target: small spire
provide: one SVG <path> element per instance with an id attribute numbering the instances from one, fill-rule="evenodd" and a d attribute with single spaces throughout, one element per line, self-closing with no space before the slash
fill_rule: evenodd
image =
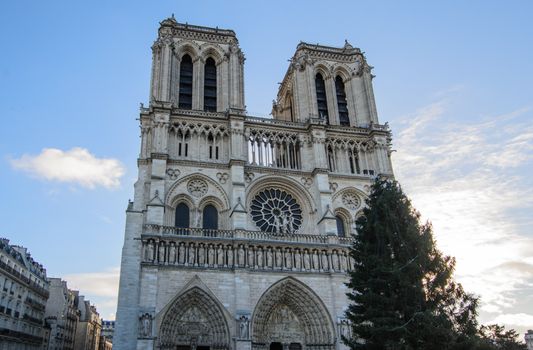
<path id="1" fill-rule="evenodd" d="M 353 46 L 349 43 L 347 39 L 345 39 L 344 49 L 353 49 Z"/>

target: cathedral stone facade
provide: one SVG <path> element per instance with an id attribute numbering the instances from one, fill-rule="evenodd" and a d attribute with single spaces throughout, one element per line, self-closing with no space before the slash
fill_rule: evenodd
<path id="1" fill-rule="evenodd" d="M 347 302 L 345 282 L 352 262 L 347 251 L 356 233 L 354 223 L 360 213 L 373 178 L 379 174 L 392 175 L 390 156 L 390 133 L 386 125 L 379 125 L 373 94 L 371 69 L 361 51 L 347 42 L 340 48 L 304 43 L 298 44 L 273 105 L 273 119 L 253 117 L 246 115 L 243 80 L 244 57 L 234 31 L 181 24 L 170 18 L 161 22 L 157 39 L 152 47 L 153 57 L 150 103 L 140 111 L 141 145 L 134 199 L 128 206 L 122 259 L 116 329 L 113 343 L 115 349 L 250 350 L 345 349 L 340 337 L 349 333 L 348 323 L 344 318 Z"/>

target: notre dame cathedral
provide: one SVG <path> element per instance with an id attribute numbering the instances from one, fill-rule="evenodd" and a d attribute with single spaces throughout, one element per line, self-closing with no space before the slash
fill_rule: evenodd
<path id="1" fill-rule="evenodd" d="M 387 126 L 379 124 L 373 92 L 371 69 L 362 52 L 347 42 L 341 48 L 301 42 L 297 46 L 272 107 L 272 119 L 247 116 L 245 109 L 243 67 L 245 60 L 234 31 L 178 23 L 173 17 L 161 22 L 157 39 L 152 47 L 153 57 L 149 106 L 140 110 L 141 143 L 133 202 L 128 204 L 121 267 L 120 284 L 114 349 L 247 350 L 335 350 L 346 349 L 340 335 L 349 335 L 350 327 L 344 316 L 347 305 L 346 273 L 353 265 L 348 251 L 356 232 L 354 223 L 360 213 L 373 178 L 379 174 L 392 175 L 390 156 L 390 133 Z"/>

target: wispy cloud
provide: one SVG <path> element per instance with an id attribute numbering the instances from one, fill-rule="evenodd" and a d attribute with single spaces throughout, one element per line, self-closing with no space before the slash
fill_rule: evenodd
<path id="1" fill-rule="evenodd" d="M 527 163 L 533 159 L 533 128 L 521 118 L 532 111 L 527 107 L 502 115 L 495 116 L 475 122 L 451 122 L 447 112 L 447 102 L 441 101 L 421 108 L 412 115 L 403 117 L 395 142 L 396 153 L 394 157 L 396 175 L 424 218 L 431 219 L 439 245 L 444 252 L 457 258 L 457 278 L 466 288 L 482 297 L 482 310 L 488 315 L 484 321 L 497 314 L 515 314 L 509 311 L 519 302 L 518 291 L 525 288 L 533 291 L 533 263 L 530 259 L 533 248 L 533 236 L 524 229 L 533 225 L 532 216 L 519 214 L 525 211 L 533 212 L 533 188 L 526 181 L 525 171 L 515 171 L 522 167 L 533 168 Z M 527 312 L 533 315 L 533 306 L 529 306 Z M 500 322 L 511 324 L 503 317 Z"/>
<path id="2" fill-rule="evenodd" d="M 24 155 L 18 159 L 11 159 L 10 162 L 14 169 L 24 171 L 32 176 L 46 180 L 78 184 L 87 188 L 94 188 L 97 186 L 102 186 L 108 188 L 114 188 L 120 186 L 120 178 L 125 174 L 125 168 L 118 160 L 110 158 L 97 158 L 86 149 L 77 147 L 66 151 L 53 148 L 46 148 L 38 155 Z"/>
<path id="3" fill-rule="evenodd" d="M 80 294 L 87 296 L 85 297 L 96 305 L 101 317 L 105 319 L 114 319 L 117 305 L 118 290 L 119 282 L 119 273 L 120 269 L 116 267 L 104 271 L 96 272 L 73 274 L 64 275 L 63 279 L 66 280 L 70 289 L 80 290 Z"/>

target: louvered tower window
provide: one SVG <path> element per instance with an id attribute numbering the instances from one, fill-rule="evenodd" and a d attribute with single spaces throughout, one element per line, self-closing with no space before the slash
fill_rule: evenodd
<path id="1" fill-rule="evenodd" d="M 217 71 L 215 62 L 211 57 L 206 60 L 204 71 L 204 111 L 216 112 L 217 106 Z"/>
<path id="2" fill-rule="evenodd" d="M 343 218 L 338 215 L 334 218 L 336 218 L 337 232 L 339 237 L 344 237 L 346 236 L 345 229 L 345 224 Z"/>
<path id="3" fill-rule="evenodd" d="M 349 126 L 350 124 L 348 113 L 346 97 L 345 88 L 344 82 L 343 82 L 341 77 L 337 76 L 335 80 L 336 92 L 337 101 L 339 116 L 340 125 Z"/>
<path id="4" fill-rule="evenodd" d="M 325 84 L 322 74 L 318 73 L 315 78 L 316 90 L 318 110 L 319 117 L 325 120 L 328 124 L 328 113 L 326 93 Z"/>
<path id="5" fill-rule="evenodd" d="M 184 109 L 192 109 L 193 70 L 193 65 L 192 60 L 190 56 L 186 54 L 182 58 L 180 66 L 179 91 L 179 108 Z"/>

